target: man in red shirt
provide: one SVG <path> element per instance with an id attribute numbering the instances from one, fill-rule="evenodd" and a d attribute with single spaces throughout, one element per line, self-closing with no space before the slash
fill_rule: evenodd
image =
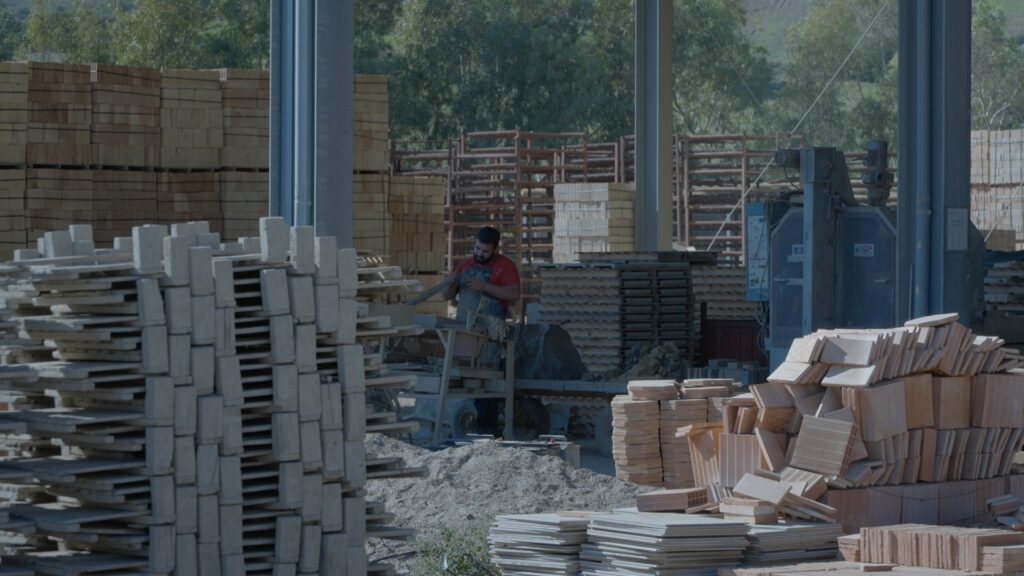
<path id="1" fill-rule="evenodd" d="M 483 227 L 478 231 L 474 247 L 473 257 L 462 261 L 451 275 L 458 275 L 458 281 L 452 283 L 444 293 L 444 297 L 447 301 L 458 297 L 457 318 L 464 319 L 469 311 L 478 311 L 483 314 L 500 318 L 507 318 L 510 305 L 520 298 L 520 277 L 516 266 L 509 258 L 497 253 L 500 240 L 500 232 L 492 227 Z"/>

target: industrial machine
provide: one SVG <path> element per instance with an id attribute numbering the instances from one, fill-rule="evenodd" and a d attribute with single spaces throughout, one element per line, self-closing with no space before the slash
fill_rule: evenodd
<path id="1" fill-rule="evenodd" d="M 897 236 L 896 213 L 886 205 L 895 179 L 888 165 L 888 144 L 883 141 L 868 142 L 862 181 L 867 189 L 867 204 L 861 204 L 854 196 L 844 153 L 833 148 L 782 149 L 776 153 L 774 164 L 780 168 L 799 170 L 801 188 L 775 199 L 748 204 L 746 212 L 747 299 L 769 303 L 768 332 L 765 346 L 773 369 L 783 361 L 793 339 L 818 329 L 890 327 L 897 324 Z M 980 263 L 983 241 L 977 230 L 970 226 L 970 246 L 972 260 Z"/>

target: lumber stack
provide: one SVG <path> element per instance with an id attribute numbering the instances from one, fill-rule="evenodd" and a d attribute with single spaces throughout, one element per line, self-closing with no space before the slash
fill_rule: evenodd
<path id="1" fill-rule="evenodd" d="M 691 455 L 691 448 L 685 436 L 677 436 L 678 430 L 694 424 L 701 425 L 707 421 L 709 398 L 730 395 L 733 381 L 711 380 L 688 380 L 680 383 L 670 380 L 651 380 L 647 381 L 631 381 L 628 385 L 628 395 L 617 396 L 611 401 L 613 454 L 617 477 L 632 482 L 669 488 L 692 488 L 695 484 L 694 470 Z"/>
<path id="2" fill-rule="evenodd" d="M 746 536 L 747 525 L 706 516 L 668 513 L 618 513 L 593 516 L 587 532 L 587 541 L 582 545 L 580 554 L 582 574 L 588 576 L 683 573 L 698 576 L 714 576 L 719 568 L 737 566 L 748 543 Z"/>
<path id="3" fill-rule="evenodd" d="M 82 65 L 30 62 L 28 66 L 28 89 L 27 93 L 28 111 L 25 158 L 25 163 L 33 165 L 88 165 L 93 164 L 90 128 L 92 111 L 92 96 L 90 84 L 90 65 Z"/>
<path id="4" fill-rule="evenodd" d="M 269 173 L 248 171 L 221 171 L 217 173 L 222 231 L 225 238 L 233 239 L 258 234 L 257 225 L 259 218 L 267 215 L 269 203 Z"/>
<path id="5" fill-rule="evenodd" d="M 378 75 L 357 75 L 355 79 L 353 140 L 354 148 L 353 171 L 357 173 L 365 172 L 384 173 L 388 171 L 389 165 L 389 105 L 387 85 L 387 77 Z"/>
<path id="6" fill-rule="evenodd" d="M 220 154 L 224 144 L 224 138 L 220 73 L 216 70 L 195 70 L 161 69 L 161 123 L 161 157 L 160 166 L 169 169 L 215 169 L 221 166 Z"/>
<path id="7" fill-rule="evenodd" d="M 488 536 L 492 561 L 500 569 L 502 576 L 545 574 L 571 576 L 579 574 L 579 553 L 581 544 L 586 541 L 589 516 L 566 513 L 545 514 L 501 515 L 496 517 Z"/>
<path id="8" fill-rule="evenodd" d="M 160 121 L 161 93 L 161 74 L 157 69 L 99 64 L 91 64 L 92 111 L 91 124 L 91 144 L 94 164 L 115 167 L 159 165 L 160 159 L 159 151 L 161 139 Z"/>
<path id="9" fill-rule="evenodd" d="M 270 92 L 268 71 L 257 70 L 220 69 L 223 115 L 223 148 L 221 152 L 221 166 L 230 168 L 253 169 L 269 169 Z"/>
<path id="10" fill-rule="evenodd" d="M 629 252 L 634 250 L 635 227 L 634 222 L 634 201 L 635 189 L 632 184 L 598 183 L 572 183 L 554 185 L 555 208 L 553 261 L 558 264 L 579 262 L 579 253 Z"/>
<path id="11" fill-rule="evenodd" d="M 17 409 L 0 414 L 1 447 L 19 455 L 0 464 L 4 486 L 0 523 L 20 543 L 3 564 L 37 572 L 110 574 L 130 572 L 200 574 L 296 573 L 367 574 L 364 434 L 367 356 L 356 338 L 356 309 L 357 277 L 355 252 L 337 249 L 332 237 L 314 238 L 311 228 L 288 228 L 280 218 L 266 218 L 260 221 L 260 236 L 226 244 L 203 222 L 135 227 L 131 238 L 115 238 L 114 248 L 96 250 L 89 225 L 44 234 L 38 250 L 24 250 L 0 269 L 0 287 L 8 297 L 1 318 L 3 358 L 19 361 L 0 367 L 0 384 Z"/>
<path id="12" fill-rule="evenodd" d="M 29 68 L 27 63 L 5 62 L 0 64 L 0 165 L 22 167 L 25 163 L 25 146 L 27 141 Z"/>

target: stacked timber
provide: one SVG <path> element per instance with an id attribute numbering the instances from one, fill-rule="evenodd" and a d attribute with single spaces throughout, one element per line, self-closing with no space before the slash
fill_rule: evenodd
<path id="1" fill-rule="evenodd" d="M 553 261 L 558 264 L 579 262 L 579 253 L 628 252 L 634 250 L 635 227 L 634 222 L 634 201 L 635 189 L 632 184 L 596 183 L 555 184 L 554 189 L 555 208 Z"/>
<path id="2" fill-rule="evenodd" d="M 737 566 L 748 543 L 746 536 L 747 525 L 741 522 L 726 521 L 708 516 L 666 513 L 619 513 L 593 516 L 587 532 L 587 540 L 581 547 L 581 574 L 585 576 L 598 576 L 683 573 L 695 576 L 715 576 L 718 569 Z"/>
<path id="3" fill-rule="evenodd" d="M 140 166 L 157 166 L 160 160 L 159 150 L 161 141 L 160 118 L 161 101 L 160 97 L 161 79 L 160 71 L 156 69 L 100 64 L 92 64 L 91 69 L 92 107 L 91 128 L 91 139 L 94 164 L 113 167 Z"/>
<path id="4" fill-rule="evenodd" d="M 93 163 L 91 140 L 92 100 L 90 81 L 90 65 L 81 65 L 33 62 L 28 64 L 28 119 L 26 140 L 25 163 L 35 165 L 89 165 Z"/>
<path id="5" fill-rule="evenodd" d="M 23 250 L 0 270 L 5 305 L 0 316 L 0 348 L 10 364 L 0 366 L 0 387 L 16 409 L 0 414 L 1 447 L 16 455 L 0 463 L 4 487 L 0 509 L 3 543 L 15 547 L 3 560 L 3 566 L 51 574 L 91 573 L 271 574 L 281 573 L 366 574 L 365 431 L 366 366 L 373 363 L 358 340 L 355 315 L 341 313 L 357 309 L 357 265 L 354 250 L 338 250 L 332 237 L 314 238 L 312 228 L 288 228 L 280 218 L 261 219 L 259 237 L 226 244 L 203 222 L 136 227 L 131 238 L 116 238 L 112 249 L 96 249 L 88 225 L 44 234 L 38 250 Z"/>
<path id="6" fill-rule="evenodd" d="M 386 76 L 372 75 L 357 75 L 355 79 L 353 140 L 354 150 L 353 169 L 355 173 L 369 172 L 374 173 L 385 173 L 389 167 L 389 102 Z"/>
<path id="7" fill-rule="evenodd" d="M 270 90 L 269 85 L 269 75 L 268 71 L 228 69 L 220 69 L 223 115 L 223 148 L 221 152 L 221 163 L 222 167 L 249 169 L 267 169 L 269 165 Z"/>
<path id="8" fill-rule="evenodd" d="M 562 513 L 545 514 L 507 515 L 497 516 L 488 536 L 492 561 L 500 569 L 502 576 L 509 576 L 543 574 L 573 576 L 579 574 L 579 554 L 581 544 L 586 541 L 589 518 L 585 515 Z"/>
<path id="9" fill-rule="evenodd" d="M 171 169 L 215 169 L 221 166 L 220 153 L 224 143 L 222 104 L 222 94 L 219 70 L 193 70 L 161 69 L 161 151 L 160 167 Z"/>

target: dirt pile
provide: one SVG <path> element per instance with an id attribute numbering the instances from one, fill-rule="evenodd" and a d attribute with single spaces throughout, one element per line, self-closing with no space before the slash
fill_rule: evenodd
<path id="1" fill-rule="evenodd" d="M 382 435 L 369 435 L 366 442 L 367 453 L 401 457 L 411 466 L 429 468 L 427 478 L 372 481 L 368 483 L 367 500 L 386 502 L 386 508 L 396 514 L 395 525 L 414 528 L 424 535 L 436 531 L 442 526 L 456 527 L 489 522 L 497 514 L 535 513 L 562 510 L 608 510 L 635 505 L 635 495 L 650 489 L 582 469 L 576 469 L 557 458 L 537 455 L 517 449 L 500 447 L 494 444 L 478 444 L 431 452 Z M 371 540 L 370 557 L 398 565 L 400 570 L 410 560 L 413 544 Z"/>

